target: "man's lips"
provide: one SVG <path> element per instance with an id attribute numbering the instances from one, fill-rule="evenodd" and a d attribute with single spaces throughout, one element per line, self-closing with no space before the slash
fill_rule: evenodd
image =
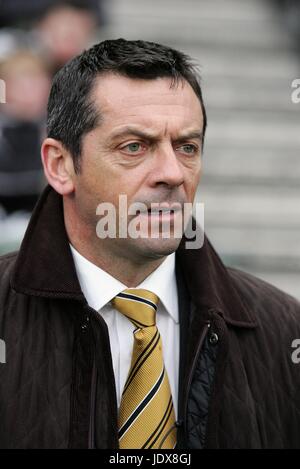
<path id="1" fill-rule="evenodd" d="M 153 208 L 151 208 L 146 211 L 140 213 L 140 215 L 145 216 L 165 218 L 168 217 L 174 217 L 177 213 L 181 213 L 181 208 L 171 208 L 173 209 L 167 208 L 157 208 L 159 209 Z"/>
<path id="2" fill-rule="evenodd" d="M 182 210 L 182 205 L 179 203 L 171 203 L 173 204 L 165 203 L 154 203 L 149 206 L 147 206 L 147 212 L 144 212 L 149 214 L 166 213 L 172 213 L 181 212 Z"/>
<path id="3" fill-rule="evenodd" d="M 150 208 L 146 211 L 140 213 L 139 216 L 145 217 L 162 220 L 173 220 L 176 216 L 177 215 L 182 213 L 182 211 L 181 207 L 167 208 L 159 207 L 161 208 Z"/>
<path id="4" fill-rule="evenodd" d="M 133 218 L 145 217 L 150 218 L 162 220 L 172 220 L 180 214 L 183 215 L 183 203 L 177 202 L 170 203 L 168 202 L 153 202 L 149 203 L 143 203 L 144 207 L 137 207 L 136 213 L 130 213 Z"/>

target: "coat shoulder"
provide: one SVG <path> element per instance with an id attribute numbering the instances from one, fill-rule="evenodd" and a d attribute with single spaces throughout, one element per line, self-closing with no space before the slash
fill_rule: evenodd
<path id="1" fill-rule="evenodd" d="M 300 330 L 300 301 L 267 282 L 250 274 L 234 268 L 228 268 L 228 272 L 234 285 L 234 286 L 245 305 L 254 312 L 257 320 L 279 323 L 285 321 L 288 323 L 294 323 L 298 330 Z"/>

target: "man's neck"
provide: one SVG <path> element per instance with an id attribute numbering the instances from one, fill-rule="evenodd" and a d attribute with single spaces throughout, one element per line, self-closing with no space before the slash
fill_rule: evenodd
<path id="1" fill-rule="evenodd" d="M 85 246 L 80 243 L 78 243 L 74 240 L 70 240 L 72 245 L 83 257 L 115 278 L 125 285 L 130 288 L 134 288 L 138 285 L 163 263 L 165 257 L 154 259 L 137 262 L 132 261 L 132 259 L 124 258 L 120 256 L 111 258 L 109 255 L 104 255 L 104 251 L 100 249 L 101 255 L 94 255 L 90 249 L 85 249 Z"/>

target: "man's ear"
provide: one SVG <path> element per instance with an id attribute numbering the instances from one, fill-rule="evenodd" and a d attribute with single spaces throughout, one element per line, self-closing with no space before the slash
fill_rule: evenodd
<path id="1" fill-rule="evenodd" d="M 49 184 L 61 195 L 66 195 L 71 194 L 74 190 L 74 183 L 75 173 L 73 160 L 71 155 L 64 147 L 61 142 L 52 138 L 46 138 L 42 145 L 41 152 L 44 172 Z"/>

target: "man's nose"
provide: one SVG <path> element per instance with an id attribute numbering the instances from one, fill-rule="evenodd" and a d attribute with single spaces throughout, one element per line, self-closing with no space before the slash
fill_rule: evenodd
<path id="1" fill-rule="evenodd" d="M 171 187 L 174 186 L 180 186 L 184 181 L 184 176 L 182 163 L 180 162 L 172 145 L 170 144 L 161 145 L 155 152 L 154 167 L 152 173 L 152 183 L 156 185 L 159 184 L 164 184 Z"/>

